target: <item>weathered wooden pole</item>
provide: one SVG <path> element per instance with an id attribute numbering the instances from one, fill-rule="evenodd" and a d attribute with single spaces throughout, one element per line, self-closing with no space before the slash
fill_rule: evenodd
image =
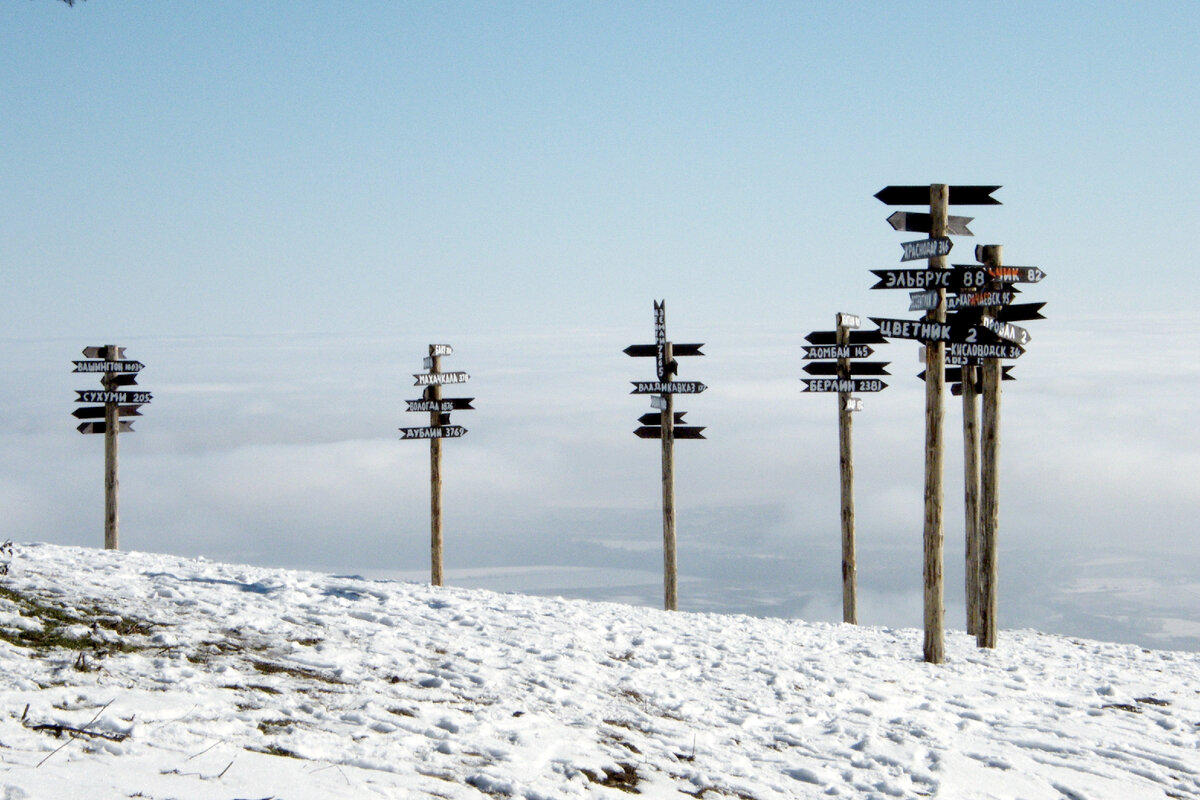
<path id="1" fill-rule="evenodd" d="M 851 393 L 838 391 L 839 456 L 841 511 L 843 616 L 844 623 L 857 624 L 857 607 L 856 590 L 857 580 L 854 499 L 853 485 L 854 479 L 852 437 L 852 414 L 850 409 Z M 836 343 L 841 354 L 841 348 L 848 348 L 850 341 L 850 327 L 839 312 L 836 317 Z M 838 357 L 837 362 L 837 376 L 840 381 L 848 381 L 851 377 L 850 358 Z"/>
<path id="2" fill-rule="evenodd" d="M 119 523 L 118 500 L 119 489 L 118 466 L 118 436 L 120 425 L 119 402 L 104 402 L 105 431 L 104 435 L 105 467 L 105 516 L 104 535 L 105 549 L 119 550 Z M 115 373 L 106 371 L 102 377 L 102 386 L 106 392 L 115 390 L 117 386 Z M 115 345 L 105 345 L 104 350 L 104 359 L 109 362 L 119 360 L 121 356 L 119 348 Z"/>
<path id="3" fill-rule="evenodd" d="M 670 611 L 678 610 L 677 580 L 676 527 L 674 480 L 674 411 L 673 394 L 665 392 L 662 396 L 661 422 L 663 533 L 664 575 L 664 609 Z M 673 347 L 671 342 L 665 342 L 664 357 L 666 369 L 663 381 L 672 378 Z"/>
<path id="4" fill-rule="evenodd" d="M 981 447 L 979 600 L 980 619 L 976 634 L 978 647 L 995 648 L 997 644 L 997 593 L 998 571 L 997 541 L 999 510 L 998 502 L 1001 388 L 1002 372 L 1000 360 L 996 358 L 985 358 L 982 368 L 982 414 Z M 977 260 L 992 268 L 1002 267 L 1002 245 L 986 245 L 977 248 Z"/>
<path id="5" fill-rule="evenodd" d="M 926 343 L 926 404 L 924 527 L 923 534 L 924 555 L 923 572 L 924 594 L 924 661 L 935 664 L 944 662 L 944 609 L 943 564 L 944 539 L 943 514 L 943 404 L 945 370 L 945 345 L 940 340 Z M 946 184 L 934 184 L 930 187 L 931 239 L 947 235 L 949 190 Z M 944 323 L 946 319 L 945 289 L 939 287 L 937 305 L 927 313 L 926 320 Z M 946 269 L 946 256 L 934 256 L 929 259 L 929 269 Z"/>
<path id="6" fill-rule="evenodd" d="M 962 388 L 964 458 L 965 571 L 966 627 L 968 634 L 973 634 L 978 630 L 979 608 L 979 563 L 978 559 L 979 493 L 980 472 L 979 467 L 979 430 L 977 382 L 979 378 L 979 368 L 973 365 L 964 364 L 961 368 Z"/>
<path id="7" fill-rule="evenodd" d="M 440 438 L 435 437 L 430 439 L 431 490 L 431 585 L 442 586 L 444 581 L 443 568 L 442 495 L 441 467 L 442 463 L 442 444 Z M 430 374 L 440 373 L 441 354 L 434 345 L 430 345 Z M 441 385 L 433 382 L 428 388 L 427 399 L 435 401 L 441 400 Z M 430 426 L 439 426 L 442 422 L 442 411 L 433 408 L 430 412 Z"/>

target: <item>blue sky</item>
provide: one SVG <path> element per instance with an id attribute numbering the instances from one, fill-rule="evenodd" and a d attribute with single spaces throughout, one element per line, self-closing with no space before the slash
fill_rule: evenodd
<path id="1" fill-rule="evenodd" d="M 950 260 L 970 262 L 974 243 L 1004 243 L 1006 263 L 1041 266 L 1049 276 L 1021 299 L 1049 303 L 1006 394 L 1003 521 L 1015 544 L 1144 548 L 1161 559 L 1200 557 L 1193 493 L 1200 444 L 1190 425 L 1200 345 L 1192 264 L 1200 213 L 1194 4 L 920 3 L 191 3 L 13 0 L 0 6 L 0 265 L 0 333 L 12 375 L 0 403 L 14 427 L 0 435 L 0 497 L 11 511 L 0 535 L 82 544 L 98 542 L 100 443 L 72 431 L 70 361 L 85 344 L 122 343 L 149 365 L 143 383 L 157 398 L 123 448 L 123 536 L 131 547 L 342 569 L 377 561 L 399 534 L 395 569 L 420 569 L 425 516 L 422 445 L 393 440 L 426 343 L 454 343 L 453 367 L 473 373 L 471 434 L 447 447 L 464 560 L 479 568 L 582 561 L 574 539 L 609 540 L 609 552 L 634 552 L 657 536 L 654 447 L 629 435 L 645 403 L 624 393 L 649 371 L 619 350 L 652 337 L 651 300 L 666 297 L 671 338 L 709 343 L 682 371 L 712 388 L 685 405 L 710 441 L 681 444 L 680 506 L 704 507 L 703 536 L 767 553 L 823 543 L 836 520 L 835 427 L 827 402 L 799 394 L 801 337 L 839 312 L 905 317 L 904 293 L 870 292 L 870 270 L 898 265 L 901 240 L 873 194 L 887 184 L 1000 183 L 999 206 L 955 210 L 977 218 Z M 860 525 L 890 547 L 920 533 L 920 392 L 914 346 L 888 345 L 896 376 L 858 419 Z M 953 452 L 947 461 L 947 505 L 956 499 Z M 1173 613 L 1200 622 L 1200 601 Z M 949 448 L 958 411 L 948 397 Z"/>

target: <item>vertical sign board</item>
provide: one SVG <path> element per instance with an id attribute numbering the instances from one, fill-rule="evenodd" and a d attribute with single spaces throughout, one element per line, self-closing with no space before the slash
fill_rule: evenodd
<path id="1" fill-rule="evenodd" d="M 462 438 L 468 429 L 450 423 L 450 412 L 457 410 L 474 410 L 471 401 L 475 398 L 443 398 L 442 386 L 464 384 L 471 378 L 466 372 L 442 372 L 440 359 L 453 354 L 453 348 L 446 344 L 429 344 L 429 355 L 422 361 L 427 372 L 414 374 L 415 386 L 424 387 L 423 397 L 406 401 L 407 412 L 429 412 L 431 424 L 427 427 L 401 427 L 400 439 L 428 440 L 430 444 L 430 471 L 431 493 L 430 509 L 431 543 L 431 584 L 437 586 L 444 585 L 442 506 L 442 483 L 441 472 L 442 462 L 441 439 Z"/>
<path id="2" fill-rule="evenodd" d="M 81 434 L 103 434 L 105 446 L 105 487 L 104 544 L 106 549 L 119 549 L 119 520 L 118 433 L 133 433 L 132 422 L 120 419 L 125 416 L 140 416 L 140 406 L 153 400 L 151 393 L 143 391 L 117 391 L 117 387 L 137 385 L 137 375 L 144 367 L 143 363 L 126 359 L 125 348 L 114 345 L 84 347 L 82 352 L 86 360 L 73 361 L 75 373 L 95 373 L 101 376 L 101 391 L 77 390 L 77 403 L 98 403 L 102 405 L 77 407 L 71 414 L 78 419 L 102 419 L 102 421 L 83 422 L 76 427 Z"/>
<path id="3" fill-rule="evenodd" d="M 832 375 L 832 379 L 805 378 L 805 392 L 838 392 L 839 463 L 841 511 L 843 622 L 857 625 L 857 591 L 856 540 L 853 494 L 852 414 L 863 409 L 862 399 L 851 395 L 852 391 L 879 391 L 887 386 L 883 381 L 859 377 L 869 375 L 886 375 L 888 362 L 870 362 L 850 359 L 864 359 L 873 352 L 856 330 L 861 324 L 861 319 L 855 315 L 840 313 L 836 316 L 836 330 L 831 332 L 811 331 L 806 339 L 814 344 L 805 348 L 805 372 L 811 375 Z M 815 343 L 832 339 L 834 343 L 830 346 Z"/>
<path id="4" fill-rule="evenodd" d="M 632 394 L 651 394 L 652 407 L 658 411 L 658 425 L 643 424 L 633 432 L 640 438 L 660 439 L 662 455 L 662 482 L 664 562 L 664 609 L 677 611 L 678 605 L 673 451 L 675 438 L 703 439 L 703 427 L 677 425 L 685 412 L 674 412 L 674 394 L 698 394 L 708 388 L 698 381 L 682 381 L 672 380 L 678 369 L 677 356 L 702 356 L 701 344 L 674 344 L 666 338 L 665 301 L 654 301 L 655 342 L 651 345 L 631 345 L 623 351 L 632 357 L 653 356 L 656 361 L 656 381 L 635 381 Z M 638 421 L 646 424 L 651 415 L 647 415 Z"/>

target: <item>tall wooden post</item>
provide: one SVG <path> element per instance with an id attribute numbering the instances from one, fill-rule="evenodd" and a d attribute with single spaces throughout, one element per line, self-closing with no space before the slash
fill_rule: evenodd
<path id="1" fill-rule="evenodd" d="M 841 511 L 843 613 L 843 623 L 857 624 L 857 603 L 856 594 L 857 576 L 853 480 L 852 416 L 850 408 L 851 392 L 838 392 L 839 455 Z M 850 346 L 849 326 L 844 323 L 843 316 L 840 312 L 836 318 L 836 344 L 841 348 Z M 850 359 L 839 357 L 837 361 L 837 376 L 840 382 L 851 378 Z"/>
<path id="2" fill-rule="evenodd" d="M 105 465 L 105 518 L 104 535 L 105 549 L 119 550 L 119 524 L 118 501 L 119 488 L 118 469 L 118 435 L 120 426 L 119 402 L 104 402 L 105 431 L 104 435 Z M 104 359 L 109 362 L 120 360 L 120 351 L 116 345 L 106 345 L 104 349 Z M 117 388 L 115 373 L 105 372 L 102 378 L 102 385 L 105 391 L 112 391 Z"/>
<path id="3" fill-rule="evenodd" d="M 944 660 L 944 609 L 943 564 L 944 536 L 943 519 L 943 407 L 945 368 L 945 348 L 941 340 L 926 344 L 926 414 L 924 525 L 923 537 L 924 551 L 923 575 L 924 589 L 924 661 L 941 664 Z M 934 184 L 930 187 L 931 239 L 947 235 L 949 190 L 946 184 Z M 926 320 L 944 323 L 946 318 L 945 289 L 938 289 L 937 306 L 926 314 Z M 929 259 L 929 269 L 946 269 L 946 256 L 934 256 Z"/>
<path id="4" fill-rule="evenodd" d="M 673 393 L 663 393 L 661 416 L 663 533 L 664 573 L 664 610 L 673 611 L 678 609 L 674 476 L 674 412 Z M 664 359 L 667 366 L 664 380 L 670 380 L 673 360 L 673 347 L 671 342 L 665 342 Z"/>
<path id="5" fill-rule="evenodd" d="M 431 490 L 431 585 L 442 586 L 444 581 L 443 568 L 442 495 L 441 467 L 442 463 L 442 447 L 441 438 L 430 438 Z M 431 364 L 429 371 L 432 374 L 440 373 L 441 356 L 431 344 L 429 349 Z M 441 399 L 441 384 L 433 383 L 428 388 L 427 399 L 437 401 Z M 430 426 L 439 426 L 442 422 L 442 414 L 438 408 L 430 411 Z"/>
<path id="6" fill-rule="evenodd" d="M 965 573 L 966 627 L 968 634 L 975 634 L 978 628 L 979 610 L 979 559 L 978 555 L 979 497 L 980 472 L 979 463 L 979 441 L 978 394 L 976 385 L 979 378 L 979 370 L 977 366 L 964 364 L 961 368 L 962 374 L 962 389 L 964 460 Z"/>
<path id="7" fill-rule="evenodd" d="M 1002 371 L 999 358 L 988 358 L 983 361 L 982 379 L 981 483 L 980 490 L 980 562 L 979 566 L 980 600 L 980 620 L 976 634 L 978 647 L 995 648 L 997 644 L 997 590 L 998 572 L 997 539 L 999 510 L 998 505 L 1001 385 Z M 1002 245 L 986 245 L 978 248 L 979 261 L 992 268 L 1002 267 Z"/>

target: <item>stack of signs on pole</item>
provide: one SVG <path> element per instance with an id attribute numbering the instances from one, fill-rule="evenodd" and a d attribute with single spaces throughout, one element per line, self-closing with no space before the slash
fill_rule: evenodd
<path id="1" fill-rule="evenodd" d="M 152 402 L 151 392 L 136 390 L 123 390 L 119 387 L 137 386 L 137 374 L 146 366 L 139 361 L 125 360 L 125 347 L 109 346 L 91 346 L 83 349 L 83 354 L 88 360 L 75 360 L 73 373 L 96 373 L 101 375 L 101 390 L 76 390 L 76 403 L 95 404 L 76 407 L 72 414 L 75 418 L 82 420 L 100 420 L 82 422 L 76 429 L 83 434 L 107 434 L 110 420 L 116 422 L 114 433 L 133 432 L 132 422 L 118 418 L 124 417 L 141 416 L 140 406 Z"/>
<path id="2" fill-rule="evenodd" d="M 839 343 L 838 331 L 812 331 L 805 338 L 810 344 L 804 347 L 804 359 L 811 362 L 802 367 L 809 375 L 822 377 L 801 378 L 805 382 L 804 392 L 834 393 L 880 392 L 888 385 L 875 376 L 888 375 L 886 368 L 890 362 L 860 360 L 869 357 L 874 352 L 870 345 L 886 343 L 886 338 L 877 331 L 860 331 L 861 320 L 858 316 L 838 313 L 838 328 L 844 328 L 844 343 Z M 847 397 L 846 410 L 862 410 L 862 399 Z"/>
<path id="3" fill-rule="evenodd" d="M 428 347 L 431 355 L 424 360 L 424 367 L 428 372 L 414 374 L 415 386 L 424 387 L 423 397 L 413 400 L 406 400 L 406 412 L 430 412 L 431 425 L 423 427 L 403 427 L 399 429 L 401 439 L 427 439 L 459 438 L 468 431 L 463 426 L 450 424 L 450 412 L 458 410 L 475 410 L 471 403 L 475 398 L 441 398 L 441 386 L 464 384 L 471 378 L 466 372 L 441 372 L 439 358 L 453 354 L 452 346 L 443 344 L 432 344 Z"/>
<path id="4" fill-rule="evenodd" d="M 707 389 L 706 385 L 698 381 L 685 381 L 673 380 L 678 370 L 677 357 L 702 356 L 702 343 L 672 343 L 667 341 L 665 326 L 665 302 L 654 301 L 655 343 L 630 345 L 622 351 L 632 357 L 655 357 L 657 381 L 634 381 L 631 394 L 648 394 L 657 396 L 651 398 L 652 407 L 661 411 L 667 409 L 667 395 L 684 394 L 699 394 Z M 642 426 L 633 432 L 640 438 L 662 438 L 661 415 L 647 414 L 638 419 Z M 703 439 L 703 426 L 680 426 L 672 424 L 673 438 Z M 685 412 L 680 412 L 673 417 L 674 422 L 681 420 Z M 650 417 L 659 417 L 655 423 Z"/>

